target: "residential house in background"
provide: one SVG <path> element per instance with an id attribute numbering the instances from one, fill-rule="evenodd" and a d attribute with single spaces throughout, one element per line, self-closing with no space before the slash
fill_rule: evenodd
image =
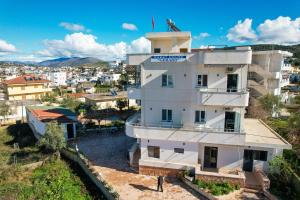
<path id="1" fill-rule="evenodd" d="M 248 87 L 251 91 L 251 96 L 256 98 L 269 93 L 281 97 L 282 102 L 285 102 L 288 98 L 288 92 L 282 92 L 281 88 L 282 88 L 290 84 L 289 83 L 290 76 L 292 69 L 291 64 L 287 63 L 287 58 L 292 56 L 293 54 L 286 51 L 275 50 L 271 51 L 254 51 L 252 54 L 252 63 L 249 67 Z"/>
<path id="2" fill-rule="evenodd" d="M 51 85 L 54 86 L 64 86 L 68 84 L 66 84 L 67 78 L 67 73 L 64 71 L 51 71 L 53 72 L 49 72 L 48 76 L 48 80 L 52 81 L 51 82 Z"/>
<path id="3" fill-rule="evenodd" d="M 55 121 L 59 123 L 62 127 L 64 131 L 64 135 L 66 139 L 72 139 L 76 137 L 76 127 L 77 119 L 76 114 L 68 109 L 62 107 L 46 106 L 28 106 L 27 108 L 26 106 L 26 111 L 27 121 L 35 136 L 38 139 L 45 134 L 46 130 L 46 126 L 48 122 Z"/>
<path id="4" fill-rule="evenodd" d="M 137 138 L 137 144 L 130 154 L 131 164 L 137 163 L 140 173 L 150 175 L 174 175 L 187 168 L 195 171 L 197 178 L 212 177 L 217 179 L 234 178 L 241 181 L 242 187 L 245 179 L 244 171 L 252 172 L 256 169 L 267 171 L 269 162 L 273 157 L 282 153 L 283 149 L 288 149 L 292 146 L 260 120 L 244 118 L 245 109 L 248 105 L 249 95 L 247 84 L 248 67 L 252 64 L 253 53 L 250 47 L 237 47 L 233 49 L 191 49 L 191 32 L 153 32 L 146 35 L 147 39 L 151 41 L 151 54 L 127 54 L 127 65 L 140 68 L 140 80 L 136 81 L 141 84 L 128 90 L 128 98 L 141 100 L 141 112 L 131 117 L 126 124 L 126 134 L 130 137 Z"/>
<path id="5" fill-rule="evenodd" d="M 50 81 L 35 75 L 27 74 L 28 75 L 23 75 L 9 80 L 5 80 L 3 83 L 3 89 L 6 97 L 4 98 L 7 100 L 35 100 L 39 99 L 43 96 L 52 92 L 52 89 L 49 87 Z"/>

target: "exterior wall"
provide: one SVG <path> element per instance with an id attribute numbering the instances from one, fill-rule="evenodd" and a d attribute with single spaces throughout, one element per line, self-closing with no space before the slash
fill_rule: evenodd
<path id="1" fill-rule="evenodd" d="M 156 40 L 152 40 L 151 46 L 151 50 L 152 54 L 154 52 L 154 48 L 159 48 L 161 49 L 161 53 L 179 53 L 180 51 L 180 49 L 184 48 L 188 50 L 189 53 L 190 49 L 191 43 L 189 39 L 185 39 L 171 38 L 173 39 L 163 40 L 159 40 L 161 39 Z"/>
<path id="2" fill-rule="evenodd" d="M 174 163 L 185 166 L 193 166 L 197 164 L 198 162 L 198 147 L 197 143 L 185 143 L 173 141 L 153 140 L 151 140 L 141 139 L 141 160 L 154 161 L 153 164 L 156 161 L 168 163 Z M 147 146 L 159 146 L 160 148 L 160 159 L 156 158 L 148 157 L 148 153 Z M 181 148 L 185 149 L 183 154 L 174 152 L 174 148 Z M 157 164 L 156 167 L 159 167 L 159 164 Z"/>
<path id="3" fill-rule="evenodd" d="M 201 166 L 204 166 L 204 147 L 207 146 L 214 147 L 218 147 L 217 167 L 219 171 L 225 171 L 235 169 L 242 169 L 243 167 L 244 150 L 246 149 L 251 150 L 260 150 L 267 151 L 268 153 L 267 161 L 263 161 L 255 160 L 253 162 L 253 170 L 256 166 L 256 168 L 260 168 L 267 172 L 268 168 L 268 163 L 274 156 L 283 154 L 282 153 L 282 149 L 261 148 L 257 147 L 253 147 L 233 146 L 217 145 L 211 144 L 213 145 L 205 144 L 200 144 L 199 147 L 199 160 L 201 160 Z"/>

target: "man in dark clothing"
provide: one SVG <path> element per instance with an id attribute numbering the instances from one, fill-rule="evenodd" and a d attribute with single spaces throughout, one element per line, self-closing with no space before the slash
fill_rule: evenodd
<path id="1" fill-rule="evenodd" d="M 161 192 L 163 192 L 163 183 L 164 179 L 163 176 L 158 176 L 157 190 L 158 192 L 160 188 Z"/>

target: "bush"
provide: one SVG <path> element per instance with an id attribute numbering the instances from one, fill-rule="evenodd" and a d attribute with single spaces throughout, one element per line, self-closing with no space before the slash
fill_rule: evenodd
<path id="1" fill-rule="evenodd" d="M 216 182 L 217 183 L 211 182 L 207 182 L 199 180 L 194 180 L 194 182 L 193 183 L 197 185 L 200 188 L 204 189 L 208 189 L 210 193 L 216 196 L 224 195 L 234 191 L 240 189 L 240 186 L 238 185 L 233 185 L 227 182 L 220 183 Z"/>

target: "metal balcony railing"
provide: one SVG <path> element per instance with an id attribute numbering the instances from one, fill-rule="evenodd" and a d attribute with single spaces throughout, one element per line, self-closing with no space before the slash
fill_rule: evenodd
<path id="1" fill-rule="evenodd" d="M 230 133 L 245 134 L 244 130 L 240 130 L 227 128 L 228 129 L 222 128 L 220 128 L 206 127 L 205 124 L 196 124 L 193 126 L 186 125 L 178 123 L 168 122 L 148 123 L 142 123 L 140 113 L 137 113 L 127 119 L 126 124 L 126 125 L 130 126 L 148 128 L 158 128 L 163 130 L 164 129 L 176 129 L 186 131 L 204 132 L 219 133 Z"/>
<path id="2" fill-rule="evenodd" d="M 246 88 L 236 89 L 238 88 L 210 88 L 206 87 L 196 86 L 197 89 L 198 87 L 199 92 L 214 93 L 235 93 L 244 94 L 250 91 Z"/>

